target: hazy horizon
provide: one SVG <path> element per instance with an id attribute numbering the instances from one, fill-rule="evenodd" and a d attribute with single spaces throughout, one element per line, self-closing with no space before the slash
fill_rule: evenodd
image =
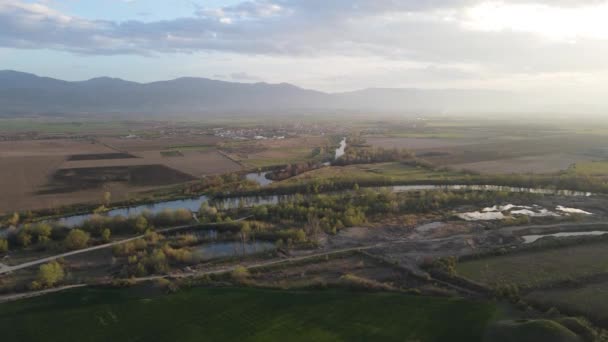
<path id="1" fill-rule="evenodd" d="M 304 88 L 333 93 L 368 88 L 481 89 L 526 92 L 592 105 L 607 105 L 600 91 L 608 76 L 608 26 L 604 19 L 608 13 L 608 1 L 550 1 L 540 0 L 502 1 L 461 0 L 415 1 L 336 1 L 268 0 L 162 1 L 114 0 L 101 3 L 90 0 L 72 1 L 42 1 L 0 0 L 0 62 L 4 69 L 11 69 L 73 81 L 104 75 L 141 82 L 189 76 L 240 82 L 291 83 Z"/>

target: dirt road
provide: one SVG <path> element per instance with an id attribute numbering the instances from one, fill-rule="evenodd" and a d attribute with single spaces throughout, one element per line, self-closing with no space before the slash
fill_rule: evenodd
<path id="1" fill-rule="evenodd" d="M 11 266 L 0 264 L 0 275 L 49 262 L 59 259 L 75 255 L 86 253 L 93 251 L 112 247 L 113 246 L 122 244 L 139 239 L 144 238 L 146 235 L 139 235 L 134 237 L 87 248 L 43 258 L 28 262 L 13 266 Z M 167 233 L 190 228 L 196 227 L 196 225 L 185 225 L 157 230 L 158 233 Z M 249 216 L 240 218 L 232 222 L 239 222 L 251 217 Z"/>

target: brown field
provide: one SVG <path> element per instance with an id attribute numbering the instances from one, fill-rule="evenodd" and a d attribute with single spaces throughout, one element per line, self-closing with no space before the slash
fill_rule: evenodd
<path id="1" fill-rule="evenodd" d="M 432 149 L 466 145 L 472 143 L 466 140 L 454 139 L 424 138 L 410 138 L 388 137 L 377 137 L 371 138 L 366 138 L 368 144 L 377 147 L 389 148 L 408 149 L 414 151 L 419 150 Z"/>
<path id="2" fill-rule="evenodd" d="M 174 148 L 193 146 L 214 146 L 224 139 L 212 136 L 198 136 L 176 137 L 143 138 L 137 138 L 133 139 L 121 138 L 103 138 L 99 141 L 119 151 L 137 152 L 157 150 L 164 150 Z"/>
<path id="3" fill-rule="evenodd" d="M 482 173 L 495 174 L 522 173 L 553 173 L 568 169 L 573 164 L 583 161 L 593 160 L 591 156 L 570 154 L 553 154 L 551 155 L 529 156 L 524 157 L 477 162 L 451 165 L 453 168 L 470 170 Z"/>
<path id="4" fill-rule="evenodd" d="M 486 138 L 473 144 L 436 147 L 424 147 L 419 145 L 419 149 L 413 148 L 419 156 L 432 163 L 439 166 L 448 166 L 461 169 L 469 169 L 484 173 L 551 173 L 567 169 L 572 164 L 583 161 L 602 160 L 607 157 L 604 138 L 595 136 L 584 136 L 576 134 L 544 136 L 540 135 L 534 137 L 515 139 L 507 139 L 503 136 Z M 448 139 L 435 139 L 441 141 Z"/>
<path id="5" fill-rule="evenodd" d="M 110 191 L 114 201 L 127 200 L 137 192 L 150 190 L 157 186 L 182 182 L 206 175 L 237 171 L 241 169 L 240 165 L 225 157 L 212 147 L 203 150 L 189 149 L 182 151 L 183 157 L 164 157 L 161 152 L 175 146 L 201 146 L 201 144 L 215 144 L 219 139 L 204 136 L 192 138 L 127 139 L 113 138 L 106 139 L 122 148 L 128 147 L 134 149 L 118 152 L 114 145 L 106 145 L 82 139 L 27 140 L 0 142 L 0 176 L 3 193 L 0 197 L 0 213 L 40 209 L 80 203 L 100 203 L 104 192 Z M 67 169 L 77 174 L 80 181 L 72 182 L 71 187 L 66 187 L 64 182 L 58 182 L 57 175 L 64 176 L 68 173 Z M 125 179 L 143 179 L 139 177 L 132 178 L 133 174 L 145 175 L 144 181 L 125 181 Z M 124 178 L 127 173 L 130 177 Z"/>
<path id="6" fill-rule="evenodd" d="M 117 152 L 109 148 L 100 144 L 84 140 L 66 139 L 53 139 L 51 140 L 32 140 L 4 141 L 0 142 L 0 158 L 13 157 L 44 156 L 58 156 L 64 158 L 69 155 L 82 154 L 111 153 Z"/>
<path id="7" fill-rule="evenodd" d="M 99 153 L 95 154 L 77 154 L 69 156 L 67 160 L 71 161 L 88 160 L 98 160 L 119 159 L 123 159 L 136 158 L 132 155 L 127 153 Z"/>

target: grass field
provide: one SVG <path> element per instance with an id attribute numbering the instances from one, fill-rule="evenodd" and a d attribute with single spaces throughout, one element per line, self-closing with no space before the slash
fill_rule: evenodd
<path id="1" fill-rule="evenodd" d="M 586 276 L 594 274 L 608 272 L 608 243 L 593 243 L 595 244 L 582 245 L 494 257 L 462 262 L 457 265 L 457 272 L 461 275 L 480 282 L 490 284 L 516 284 L 527 287 L 533 287 L 552 282 Z"/>
<path id="2" fill-rule="evenodd" d="M 530 293 L 525 297 L 531 301 L 544 303 L 545 305 L 554 306 L 566 312 L 581 314 L 591 318 L 606 328 L 608 325 L 608 282 L 602 282 L 600 283 L 587 284 L 581 287 L 573 288 L 567 288 L 536 291 Z"/>
<path id="3" fill-rule="evenodd" d="M 595 176 L 608 176 L 608 162 L 602 161 L 590 161 L 588 162 L 581 162 L 577 163 L 569 169 L 570 172 L 574 172 L 576 175 Z"/>
<path id="4" fill-rule="evenodd" d="M 84 289 L 4 304 L 0 308 L 0 328 L 4 341 L 156 341 L 362 341 L 480 341 L 486 326 L 500 311 L 495 304 L 442 298 L 418 297 L 392 293 L 367 293 L 336 290 L 314 291 L 285 291 L 225 288 L 221 289 L 198 288 L 162 296 L 151 294 L 147 296 L 130 289 Z"/>
<path id="5" fill-rule="evenodd" d="M 314 180 L 337 179 L 344 180 L 355 179 L 359 181 L 369 181 L 380 180 L 390 178 L 395 181 L 428 181 L 456 177 L 460 177 L 463 175 L 456 172 L 440 171 L 434 171 L 423 168 L 409 166 L 398 163 L 383 163 L 379 164 L 364 164 L 356 165 L 327 167 L 307 172 L 282 182 L 281 185 L 291 184 L 314 179 Z"/>

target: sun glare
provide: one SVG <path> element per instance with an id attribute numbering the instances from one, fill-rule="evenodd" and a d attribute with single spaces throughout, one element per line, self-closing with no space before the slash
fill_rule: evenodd
<path id="1" fill-rule="evenodd" d="M 604 40 L 608 38 L 608 3 L 585 6 L 569 7 L 561 7 L 539 4 L 509 4 L 505 2 L 485 2 L 467 10 L 465 24 L 468 28 L 485 31 L 507 31 L 533 33 L 552 39 L 560 40 L 599 39 Z"/>

